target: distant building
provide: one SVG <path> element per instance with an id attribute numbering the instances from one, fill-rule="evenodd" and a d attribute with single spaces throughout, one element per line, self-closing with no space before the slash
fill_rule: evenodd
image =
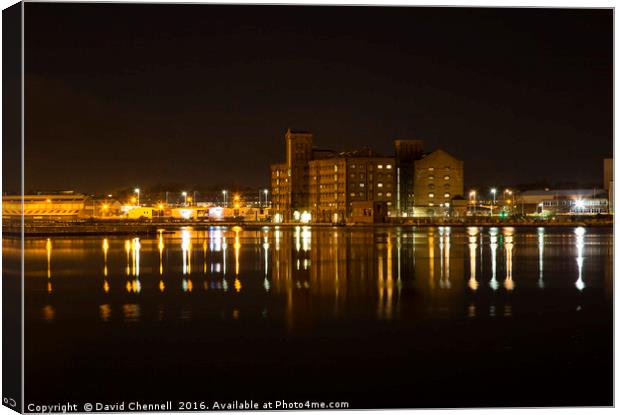
<path id="1" fill-rule="evenodd" d="M 449 212 L 450 204 L 453 198 L 463 196 L 463 161 L 458 160 L 443 150 L 436 150 L 414 161 L 414 179 L 413 204 L 418 210 L 418 215 L 424 215 L 424 211 L 429 215 L 437 215 L 445 212 Z"/>
<path id="2" fill-rule="evenodd" d="M 309 161 L 309 203 L 310 212 L 316 222 L 343 222 L 351 216 L 353 203 L 363 201 L 370 201 L 385 202 L 389 210 L 393 206 L 396 196 L 394 158 L 382 156 L 369 149 L 365 148 L 359 150 L 339 153 L 330 158 Z"/>
<path id="3" fill-rule="evenodd" d="M 286 150 L 286 163 L 271 165 L 272 204 L 274 217 L 277 221 L 299 220 L 303 216 L 317 222 L 342 222 L 353 221 L 353 216 L 365 216 L 371 207 L 373 222 L 386 215 L 395 216 L 411 215 L 415 206 L 421 203 L 432 208 L 439 199 L 449 203 L 453 196 L 463 196 L 463 162 L 440 150 L 427 154 L 423 154 L 423 142 L 419 140 L 395 140 L 395 156 L 384 156 L 368 148 L 342 152 L 313 149 L 313 135 L 308 132 L 293 131 L 289 129 L 285 134 Z M 427 173 L 429 168 L 436 168 L 449 178 L 441 183 L 442 194 L 435 199 L 433 195 L 429 196 L 428 184 L 422 185 L 430 180 Z M 418 180 L 417 171 L 424 171 L 423 181 Z"/>
<path id="4" fill-rule="evenodd" d="M 521 210 L 526 214 L 535 214 L 572 215 L 604 214 L 609 212 L 607 193 L 604 189 L 576 189 L 560 190 L 546 189 L 544 190 L 533 190 L 523 191 L 517 201 L 521 206 Z"/>
<path id="5" fill-rule="evenodd" d="M 48 219 L 55 219 L 60 218 L 64 219 L 77 218 L 82 215 L 86 205 L 87 196 L 82 194 L 66 193 L 60 194 L 50 194 L 24 195 L 23 200 L 23 215 L 25 218 Z M 3 218 L 15 218 L 22 216 L 22 196 L 3 196 L 2 211 Z"/>
<path id="6" fill-rule="evenodd" d="M 604 159 L 603 185 L 608 194 L 609 213 L 614 213 L 614 202 L 613 204 L 614 196 L 614 173 L 613 158 Z"/>

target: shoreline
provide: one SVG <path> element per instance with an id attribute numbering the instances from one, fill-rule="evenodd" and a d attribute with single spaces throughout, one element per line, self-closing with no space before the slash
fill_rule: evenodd
<path id="1" fill-rule="evenodd" d="M 112 223 L 100 222 L 59 222 L 40 224 L 25 224 L 24 236 L 29 237 L 60 235 L 72 236 L 105 235 L 111 234 L 120 235 L 153 235 L 162 232 L 169 233 L 184 227 L 191 227 L 197 229 L 208 229 L 212 227 L 233 227 L 238 226 L 246 229 L 279 228 L 293 228 L 299 226 L 309 226 L 317 228 L 340 228 L 345 229 L 417 227 L 423 228 L 442 227 L 516 227 L 542 227 L 559 228 L 580 226 L 601 228 L 614 226 L 613 220 L 546 221 L 521 221 L 499 220 L 495 221 L 483 220 L 451 221 L 432 221 L 419 220 L 402 222 L 342 224 L 320 223 L 305 224 L 295 223 L 249 222 L 227 221 L 210 222 L 198 221 L 172 222 L 116 222 Z M 21 235 L 21 225 L 14 226 L 3 224 L 2 231 L 4 236 L 15 237 Z"/>

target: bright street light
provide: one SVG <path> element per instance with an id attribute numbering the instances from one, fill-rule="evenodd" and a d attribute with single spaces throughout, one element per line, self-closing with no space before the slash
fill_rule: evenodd
<path id="1" fill-rule="evenodd" d="M 184 198 L 184 206 L 187 206 L 187 193 L 188 192 L 184 191 L 183 190 L 182 195 Z"/>
<path id="2" fill-rule="evenodd" d="M 139 188 L 135 188 L 134 191 L 137 195 L 137 204 L 139 207 L 140 203 L 140 190 Z"/>

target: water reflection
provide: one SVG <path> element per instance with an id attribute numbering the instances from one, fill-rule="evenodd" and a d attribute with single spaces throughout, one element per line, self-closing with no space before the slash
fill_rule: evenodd
<path id="1" fill-rule="evenodd" d="M 489 234 L 491 254 L 491 261 L 492 266 L 491 267 L 492 274 L 491 280 L 489 284 L 493 290 L 497 290 L 499 286 L 496 278 L 497 266 L 497 262 L 498 234 L 498 228 L 493 227 L 489 229 Z"/>
<path id="2" fill-rule="evenodd" d="M 147 308 L 140 309 L 140 301 L 152 301 L 150 295 L 157 294 L 162 302 L 171 296 L 183 294 L 183 302 L 200 295 L 225 295 L 226 300 L 206 298 L 205 307 L 221 307 L 222 315 L 231 316 L 231 301 L 238 309 L 237 316 L 248 316 L 244 306 L 256 301 L 256 312 L 263 316 L 276 314 L 270 308 L 272 304 L 282 304 L 288 327 L 292 328 L 311 320 L 316 313 L 328 313 L 333 316 L 346 315 L 356 307 L 378 319 L 391 320 L 399 318 L 403 309 L 415 307 L 410 299 L 436 298 L 436 303 L 428 309 L 446 316 L 463 301 L 459 312 L 471 318 L 479 318 L 489 306 L 472 301 L 499 289 L 500 285 L 507 291 L 515 291 L 513 268 L 517 262 L 519 275 L 519 292 L 549 286 L 555 290 L 570 286 L 571 291 L 584 290 L 585 228 L 579 227 L 570 232 L 542 229 L 520 229 L 518 234 L 512 227 L 477 228 L 441 227 L 420 229 L 392 228 L 358 229 L 297 227 L 290 228 L 269 228 L 213 227 L 206 230 L 184 229 L 168 233 L 160 231 L 152 238 L 120 238 L 113 236 L 94 238 L 43 238 L 28 242 L 25 255 L 36 256 L 38 264 L 34 274 L 40 277 L 39 291 L 71 301 L 70 296 L 88 287 L 101 296 L 96 304 L 102 322 L 121 315 L 124 321 L 138 321 Z M 570 255 L 571 270 L 568 278 L 564 267 L 560 278 L 553 264 L 545 263 L 545 254 L 553 256 L 556 249 L 564 249 L 568 240 L 571 251 L 561 251 L 564 256 Z M 511 301 L 489 307 L 489 315 L 500 317 L 513 316 Z M 37 317 L 47 321 L 57 320 L 56 310 L 52 306 Z M 227 258 L 227 243 L 233 243 L 233 258 Z M 611 244 L 611 236 L 605 236 L 600 244 Z M 124 294 L 123 305 L 116 303 L 119 293 Z M 462 298 L 464 292 L 477 294 L 466 300 Z M 234 260 L 234 275 L 228 274 Z M 276 298 L 282 301 L 269 302 L 265 298 Z M 41 304 L 38 310 L 50 304 Z M 197 317 L 188 311 L 187 316 Z"/>
<path id="3" fill-rule="evenodd" d="M 514 288 L 514 282 L 512 276 L 512 256 L 514 244 L 513 243 L 513 238 L 514 228 L 510 227 L 505 227 L 507 228 L 503 228 L 504 241 L 504 245 L 506 253 L 506 278 L 504 282 L 504 287 L 511 292 Z"/>
<path id="4" fill-rule="evenodd" d="M 544 246 L 545 232 L 544 228 L 540 227 L 537 229 L 538 235 L 538 261 L 539 275 L 538 284 L 539 288 L 544 289 L 543 271 L 544 267 L 543 268 L 544 256 Z"/>
<path id="5" fill-rule="evenodd" d="M 582 277 L 583 264 L 584 262 L 583 252 L 585 244 L 584 243 L 585 228 L 581 227 L 577 227 L 574 232 L 576 237 L 577 259 L 576 258 L 578 269 L 578 278 L 575 284 L 576 288 L 581 291 L 585 288 L 585 284 Z"/>
<path id="6" fill-rule="evenodd" d="M 440 243 L 440 279 L 439 284 L 440 288 L 444 288 L 448 289 L 451 288 L 450 277 L 450 227 L 439 227 Z"/>

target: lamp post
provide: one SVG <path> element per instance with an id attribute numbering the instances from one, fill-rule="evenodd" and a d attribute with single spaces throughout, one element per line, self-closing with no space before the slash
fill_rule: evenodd
<path id="1" fill-rule="evenodd" d="M 135 188 L 134 191 L 136 193 L 137 197 L 137 205 L 140 206 L 140 190 L 139 188 Z"/>
<path id="2" fill-rule="evenodd" d="M 264 189 L 265 199 L 265 207 L 269 206 L 268 205 L 268 189 Z"/>
<path id="3" fill-rule="evenodd" d="M 491 211 L 490 213 L 492 217 L 493 215 L 493 209 L 496 202 L 496 194 L 497 190 L 496 188 L 493 188 L 489 191 L 491 191 L 493 197 L 493 201 L 491 207 Z"/>
<path id="4" fill-rule="evenodd" d="M 226 200 L 227 192 L 226 190 L 222 190 L 223 200 L 223 204 L 225 208 L 226 206 Z"/>
<path id="5" fill-rule="evenodd" d="M 187 193 L 188 192 L 184 191 L 183 190 L 182 195 L 184 198 L 184 206 L 187 206 Z"/>

